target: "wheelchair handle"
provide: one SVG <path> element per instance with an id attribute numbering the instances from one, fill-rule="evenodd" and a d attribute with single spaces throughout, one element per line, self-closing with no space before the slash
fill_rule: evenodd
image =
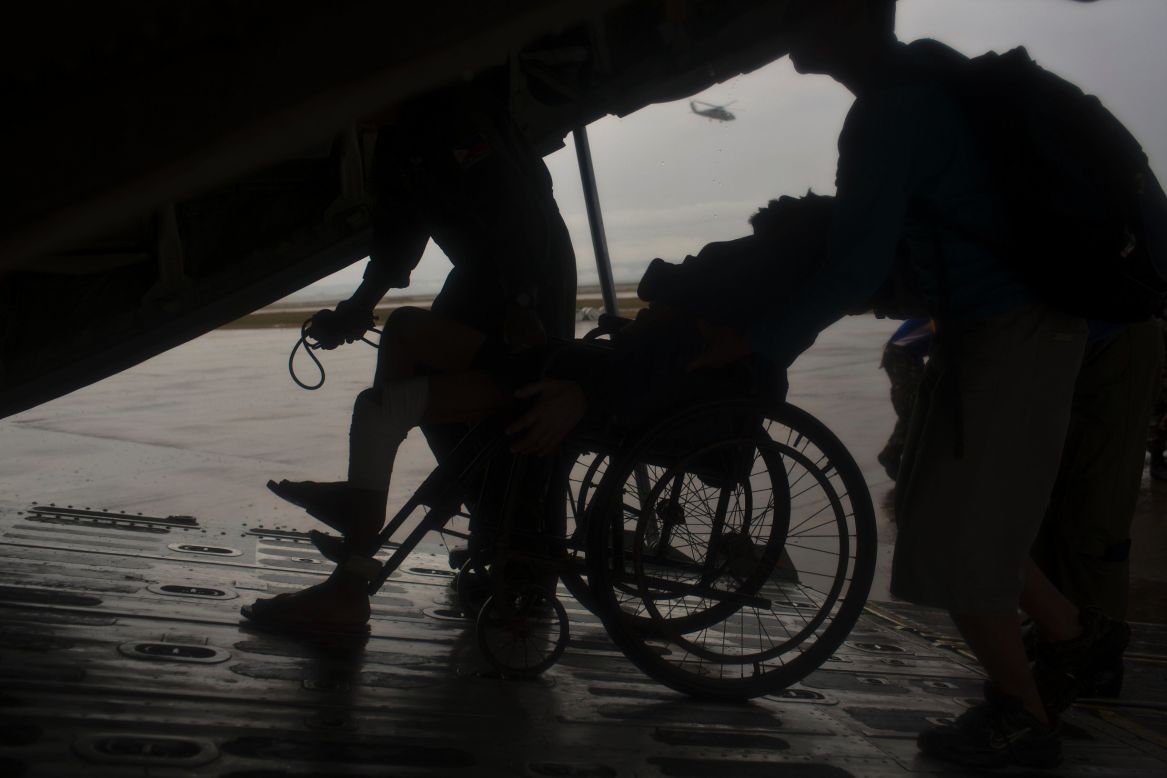
<path id="1" fill-rule="evenodd" d="M 612 314 L 603 313 L 597 318 L 596 326 L 583 336 L 583 341 L 594 341 L 605 335 L 612 335 L 618 332 L 628 325 L 632 323 L 632 319 Z"/>
<path id="2" fill-rule="evenodd" d="M 608 334 L 616 332 L 628 325 L 632 323 L 633 319 L 614 314 L 602 313 L 597 320 L 597 328 Z"/>

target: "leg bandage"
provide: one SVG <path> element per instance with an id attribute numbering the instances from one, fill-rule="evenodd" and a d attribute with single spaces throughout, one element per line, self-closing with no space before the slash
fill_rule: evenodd
<path id="1" fill-rule="evenodd" d="M 388 490 L 396 452 L 410 430 L 419 423 L 425 410 L 429 385 L 428 377 L 420 377 L 386 384 L 382 391 L 368 389 L 360 393 L 355 401 L 350 430 L 349 483 L 356 487 L 384 492 Z"/>

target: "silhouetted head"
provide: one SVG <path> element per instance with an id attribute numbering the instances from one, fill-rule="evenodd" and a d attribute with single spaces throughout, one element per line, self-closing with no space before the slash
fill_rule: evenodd
<path id="1" fill-rule="evenodd" d="M 799 73 L 828 74 L 855 91 L 855 80 L 861 80 L 872 63 L 878 61 L 895 43 L 895 16 L 896 0 L 794 0 L 791 4 L 785 25 L 790 47 L 789 52 L 795 68 Z"/>

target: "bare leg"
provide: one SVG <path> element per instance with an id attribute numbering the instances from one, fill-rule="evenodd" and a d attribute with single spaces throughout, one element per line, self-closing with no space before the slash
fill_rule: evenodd
<path id="1" fill-rule="evenodd" d="M 1020 607 L 1033 618 L 1045 639 L 1054 642 L 1071 640 L 1083 634 L 1078 607 L 1058 590 L 1033 560 L 1029 559 L 1025 562 L 1024 573 L 1024 583 L 1021 595 Z"/>
<path id="2" fill-rule="evenodd" d="M 505 405 L 509 400 L 486 372 L 468 369 L 487 338 L 477 331 L 420 309 L 402 308 L 392 313 L 383 331 L 374 388 L 361 393 L 354 411 L 354 438 L 368 437 L 350 449 L 350 458 L 367 455 L 375 438 L 384 430 L 377 407 L 388 394 L 387 387 L 433 371 L 426 390 L 424 418 L 434 421 L 466 421 L 480 418 Z M 243 614 L 257 624 L 280 629 L 364 632 L 369 613 L 367 562 L 356 560 L 340 565 L 326 581 L 295 593 L 258 601 L 242 609 Z M 370 557 L 376 549 L 376 535 L 383 522 L 387 489 L 353 488 L 352 483 L 324 484 L 273 484 L 273 491 L 305 507 L 311 513 L 345 534 L 357 555 Z M 399 430 L 389 435 L 404 436 Z"/>
<path id="3" fill-rule="evenodd" d="M 419 422 L 461 422 L 477 420 L 504 406 L 508 399 L 486 372 L 469 369 L 487 339 L 481 332 L 423 309 L 407 307 L 392 312 L 384 327 L 374 386 L 360 395 L 355 405 L 350 436 L 349 484 L 385 496 L 396 451 L 410 429 Z M 376 513 L 383 520 L 383 508 Z"/>
<path id="4" fill-rule="evenodd" d="M 508 399 L 486 372 L 470 369 L 487 339 L 481 332 L 421 308 L 404 307 L 392 312 L 385 324 L 373 388 L 363 391 L 354 405 L 350 439 L 348 491 L 362 496 L 363 508 L 355 512 L 360 524 L 374 533 L 384 521 L 384 505 L 396 452 L 409 430 L 423 420 L 433 422 L 465 422 L 479 419 L 503 406 Z"/>
<path id="5" fill-rule="evenodd" d="M 479 331 L 421 308 L 403 307 L 390 314 L 383 329 L 373 387 L 378 388 L 385 382 L 410 378 L 425 372 L 451 373 L 468 370 L 487 337 Z"/>
<path id="6" fill-rule="evenodd" d="M 486 339 L 479 331 L 419 308 L 402 308 L 393 312 L 385 323 L 374 386 L 362 392 L 354 404 L 350 441 L 348 480 L 333 483 L 299 482 L 269 483 L 269 488 L 361 546 L 372 543 L 384 520 L 389 479 L 398 446 L 417 421 L 462 422 L 478 420 L 505 406 L 509 399 L 485 371 L 469 370 Z"/>
<path id="7" fill-rule="evenodd" d="M 1016 615 L 951 614 L 960 631 L 998 690 L 1004 694 L 1020 699 L 1026 711 L 1045 724 L 1049 722 L 1029 665 L 1020 636 L 1020 621 Z M 1044 634 L 1054 641 L 1071 640 L 1082 633 L 1077 607 L 1057 590 L 1031 559 L 1025 561 L 1020 607 L 1034 619 Z"/>
<path id="8" fill-rule="evenodd" d="M 1040 722 L 1048 724 L 1049 720 L 1028 664 L 1021 638 L 1020 620 L 1016 614 L 998 615 L 951 613 L 952 617 L 965 640 L 998 691 L 1004 695 L 1018 698 L 1027 712 Z"/>

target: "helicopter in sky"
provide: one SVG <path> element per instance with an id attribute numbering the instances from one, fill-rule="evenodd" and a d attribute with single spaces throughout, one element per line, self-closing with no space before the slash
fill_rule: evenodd
<path id="1" fill-rule="evenodd" d="M 690 105 L 691 110 L 696 114 L 704 117 L 723 122 L 733 121 L 736 117 L 725 108 L 737 101 L 732 101 L 723 105 L 715 105 L 701 101 L 691 100 Z"/>

